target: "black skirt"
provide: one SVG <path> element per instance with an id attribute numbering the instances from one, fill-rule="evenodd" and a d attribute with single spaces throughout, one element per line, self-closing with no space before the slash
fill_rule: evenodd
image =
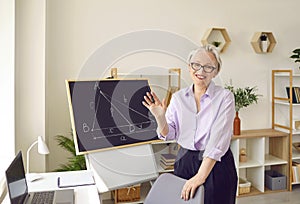
<path id="1" fill-rule="evenodd" d="M 236 193 L 238 180 L 235 165 L 233 156 L 230 148 L 226 153 L 221 159 L 221 162 L 217 161 L 208 177 L 203 185 L 205 190 L 204 201 L 205 204 L 235 204 L 236 198 Z M 176 161 L 174 165 L 174 174 L 180 177 L 185 179 L 189 179 L 193 177 L 197 173 L 202 162 L 203 151 L 194 151 L 185 149 L 181 147 L 177 155 Z"/>

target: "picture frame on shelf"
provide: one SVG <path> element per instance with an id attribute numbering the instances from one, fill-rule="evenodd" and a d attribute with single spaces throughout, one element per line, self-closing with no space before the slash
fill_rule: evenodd
<path id="1" fill-rule="evenodd" d="M 293 123 L 293 129 L 296 130 L 300 130 L 300 119 L 294 119 L 292 125 Z"/>

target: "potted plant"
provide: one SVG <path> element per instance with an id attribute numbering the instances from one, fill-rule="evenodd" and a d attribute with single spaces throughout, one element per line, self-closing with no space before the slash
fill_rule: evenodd
<path id="1" fill-rule="evenodd" d="M 61 135 L 57 135 L 55 138 L 58 143 L 58 145 L 70 153 L 71 153 L 71 157 L 68 158 L 68 163 L 59 165 L 61 167 L 55 170 L 56 171 L 60 172 L 63 171 L 69 171 L 84 170 L 86 169 L 86 165 L 84 155 L 76 155 L 75 144 L 74 145 L 73 135 L 71 138 Z"/>
<path id="2" fill-rule="evenodd" d="M 294 53 L 289 57 L 293 59 L 295 63 L 300 63 L 300 48 L 297 48 L 292 51 Z M 299 72 L 300 68 L 299 66 L 297 70 L 298 70 Z"/>
<path id="3" fill-rule="evenodd" d="M 212 44 L 212 46 L 213 44 L 220 53 L 221 47 L 219 46 L 223 43 L 219 41 L 214 41 L 213 40 Z"/>
<path id="4" fill-rule="evenodd" d="M 235 88 L 231 85 L 226 85 L 225 88 L 229 90 L 233 93 L 235 100 L 235 106 L 236 116 L 234 120 L 234 135 L 240 135 L 240 119 L 238 115 L 238 113 L 240 110 L 240 109 L 248 106 L 254 103 L 257 103 L 259 95 L 256 93 L 255 92 L 257 91 L 257 87 Z"/>
<path id="5" fill-rule="evenodd" d="M 267 52 L 268 47 L 268 43 L 267 38 L 268 38 L 266 34 L 263 34 L 260 36 L 261 48 L 263 52 Z"/>
<path id="6" fill-rule="evenodd" d="M 221 44 L 221 42 L 217 41 L 213 41 L 212 44 L 213 45 L 216 47 L 219 47 Z"/>

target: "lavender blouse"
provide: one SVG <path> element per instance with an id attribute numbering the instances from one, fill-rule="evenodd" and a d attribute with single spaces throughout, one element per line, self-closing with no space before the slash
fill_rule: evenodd
<path id="1" fill-rule="evenodd" d="M 200 102 L 201 111 L 197 112 L 196 103 L 193 90 L 193 85 L 187 88 L 182 89 L 174 94 L 173 95 L 166 112 L 166 118 L 169 128 L 169 132 L 165 137 L 158 133 L 159 138 L 165 140 L 176 140 L 178 144 L 184 148 L 191 150 L 204 150 L 203 157 L 208 157 L 221 162 L 221 158 L 229 148 L 232 135 L 233 122 L 235 111 L 234 95 L 228 90 L 216 85 L 212 80 L 205 94 L 201 97 Z"/>

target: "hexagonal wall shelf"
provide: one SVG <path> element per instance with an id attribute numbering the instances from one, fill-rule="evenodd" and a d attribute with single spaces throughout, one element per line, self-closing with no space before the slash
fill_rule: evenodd
<path id="1" fill-rule="evenodd" d="M 231 41 L 229 36 L 225 28 L 211 28 L 207 30 L 201 41 L 203 45 L 211 44 L 214 45 L 219 49 L 220 53 L 224 52 L 227 48 L 229 45 Z M 220 45 L 216 46 L 216 42 L 218 44 Z"/>
<path id="2" fill-rule="evenodd" d="M 263 53 L 271 53 L 276 44 L 276 41 L 274 36 L 272 32 L 255 32 L 253 36 L 251 42 L 251 44 L 255 52 L 260 54 Z M 266 51 L 263 51 L 262 46 L 261 36 L 266 36 L 267 40 L 267 46 Z"/>

